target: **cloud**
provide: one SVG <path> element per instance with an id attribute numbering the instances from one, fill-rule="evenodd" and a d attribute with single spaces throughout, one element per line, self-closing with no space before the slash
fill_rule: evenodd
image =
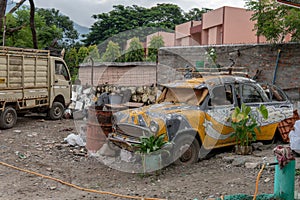
<path id="1" fill-rule="evenodd" d="M 95 22 L 91 15 L 109 12 L 113 9 L 113 5 L 123 5 L 127 6 L 136 5 L 143 7 L 150 7 L 154 6 L 159 3 L 169 3 L 177 5 L 185 11 L 187 11 L 193 8 L 210 8 L 215 9 L 224 6 L 244 7 L 244 0 L 212 0 L 214 1 L 200 0 L 197 1 L 193 0 L 172 0 L 168 1 L 162 0 L 151 1 L 147 0 L 71 0 L 35 0 L 36 7 L 41 8 L 54 8 L 58 10 L 63 14 L 70 17 L 73 21 L 79 24 L 84 26 L 89 27 Z"/>

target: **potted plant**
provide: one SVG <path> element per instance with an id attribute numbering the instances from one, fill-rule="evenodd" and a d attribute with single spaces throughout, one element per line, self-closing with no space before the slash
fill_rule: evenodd
<path id="1" fill-rule="evenodd" d="M 162 149 L 168 142 L 164 140 L 165 135 L 156 136 L 154 135 L 148 136 L 150 137 L 144 136 L 140 137 L 140 142 L 139 144 L 135 144 L 134 147 L 136 148 L 136 152 L 140 154 L 142 158 L 143 169 L 144 173 L 147 172 L 155 171 L 161 168 L 162 164 L 162 153 L 165 152 L 170 153 L 166 149 Z"/>
<path id="2" fill-rule="evenodd" d="M 256 133 L 255 131 L 261 132 L 259 124 L 257 121 L 259 113 L 265 119 L 269 118 L 268 117 L 268 111 L 264 105 L 260 105 L 260 106 L 261 107 L 257 108 L 257 112 L 252 112 L 251 107 L 244 105 L 246 104 L 242 104 L 241 107 L 242 108 L 236 107 L 231 115 L 231 125 L 234 130 L 234 134 L 232 136 L 236 138 L 236 143 L 235 150 L 237 154 L 241 154 L 245 155 L 247 154 L 251 154 L 252 152 L 251 142 L 256 140 Z"/>

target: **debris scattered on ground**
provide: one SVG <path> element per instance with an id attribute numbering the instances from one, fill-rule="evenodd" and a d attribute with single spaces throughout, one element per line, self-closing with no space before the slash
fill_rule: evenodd
<path id="1" fill-rule="evenodd" d="M 71 134 L 67 136 L 64 140 L 66 142 L 70 145 L 73 146 L 77 146 L 75 145 L 81 146 L 85 146 L 86 144 L 83 139 L 82 139 L 80 135 L 77 135 L 73 133 L 71 133 Z"/>
<path id="2" fill-rule="evenodd" d="M 65 128 L 58 131 L 60 132 L 69 131 L 73 131 L 75 129 L 71 128 Z"/>

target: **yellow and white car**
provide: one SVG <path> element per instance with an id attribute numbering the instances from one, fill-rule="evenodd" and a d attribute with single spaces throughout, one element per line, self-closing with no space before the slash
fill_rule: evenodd
<path id="1" fill-rule="evenodd" d="M 225 75 L 227 76 L 213 76 L 202 78 L 196 78 L 178 81 L 168 84 L 163 85 L 162 93 L 155 104 L 135 109 L 131 109 L 118 112 L 114 114 L 113 125 L 113 131 L 109 136 L 109 140 L 120 147 L 130 151 L 134 151 L 134 144 L 138 143 L 141 136 L 159 135 L 165 134 L 165 140 L 170 142 L 171 146 L 173 159 L 176 163 L 187 164 L 195 162 L 209 150 L 220 147 L 231 146 L 235 144 L 235 138 L 231 137 L 233 130 L 228 119 L 235 107 L 244 103 L 252 108 L 255 113 L 256 108 L 263 104 L 267 107 L 269 115 L 268 119 L 259 118 L 258 121 L 260 125 L 261 133 L 257 132 L 257 140 L 265 141 L 272 140 L 274 136 L 279 123 L 283 120 L 293 116 L 293 105 L 285 93 L 279 88 L 273 85 L 262 85 L 249 78 L 240 77 Z"/>

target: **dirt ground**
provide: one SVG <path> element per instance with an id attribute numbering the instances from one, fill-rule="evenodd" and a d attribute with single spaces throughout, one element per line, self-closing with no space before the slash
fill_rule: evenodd
<path id="1" fill-rule="evenodd" d="M 247 168 L 243 165 L 236 164 L 227 161 L 224 157 L 230 157 L 231 153 L 228 149 L 226 154 L 218 152 L 215 156 L 187 167 L 171 165 L 163 169 L 159 172 L 146 175 L 129 173 L 116 170 L 105 165 L 96 158 L 88 155 L 84 148 L 72 147 L 62 141 L 71 133 L 78 133 L 73 119 L 64 119 L 57 121 L 50 121 L 41 116 L 20 117 L 15 127 L 8 130 L 0 130 L 0 161 L 24 169 L 29 170 L 86 188 L 118 194 L 152 198 L 181 200 L 186 199 L 197 200 L 220 197 L 222 195 L 242 193 L 253 194 L 255 190 L 255 181 L 260 168 Z M 62 200 L 93 199 L 126 199 L 107 194 L 98 194 L 82 191 L 52 180 L 16 170 L 6 166 L 0 165 L 0 200 L 58 199 Z M 274 168 L 270 167 L 263 171 L 259 184 L 259 193 L 273 193 Z M 265 156 L 272 159 L 272 144 L 255 156 L 260 159 Z M 296 190 L 299 189 L 299 181 L 296 176 Z M 240 156 L 242 160 L 248 156 Z"/>

